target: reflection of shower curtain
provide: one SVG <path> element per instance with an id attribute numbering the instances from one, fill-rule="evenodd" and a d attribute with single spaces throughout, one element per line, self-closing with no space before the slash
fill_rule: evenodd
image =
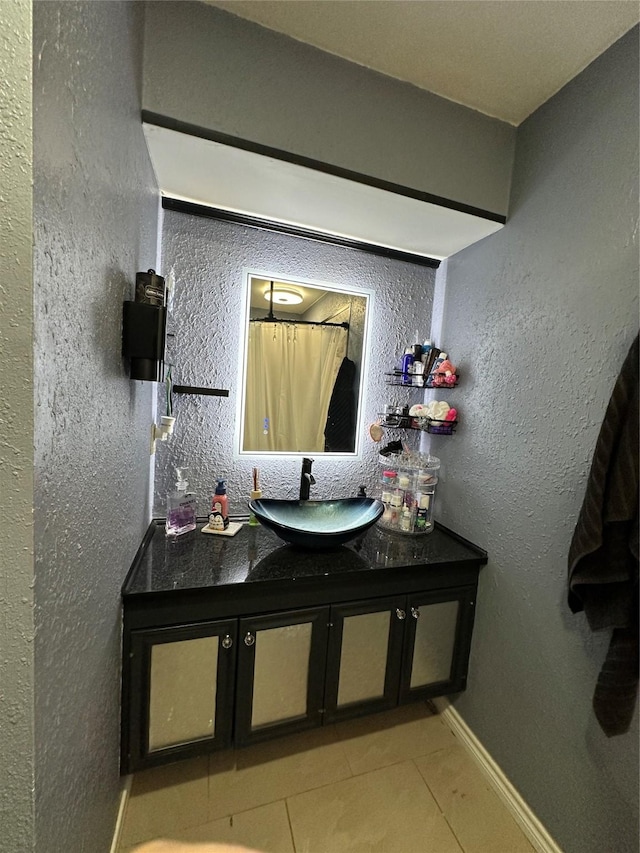
<path id="1" fill-rule="evenodd" d="M 340 367 L 330 401 L 327 421 L 325 429 L 325 452 L 354 452 L 355 448 L 356 413 L 357 409 L 356 370 L 356 364 L 348 358 L 344 358 Z"/>
<path id="2" fill-rule="evenodd" d="M 316 325 L 298 325 L 286 323 L 250 322 L 249 329 L 243 451 L 317 452 L 324 450 L 324 432 L 330 399 L 341 362 L 346 354 L 347 330 L 339 327 Z"/>

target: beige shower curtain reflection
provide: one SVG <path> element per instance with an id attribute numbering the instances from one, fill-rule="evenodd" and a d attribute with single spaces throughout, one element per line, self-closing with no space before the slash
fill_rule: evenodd
<path id="1" fill-rule="evenodd" d="M 347 330 L 336 326 L 310 325 L 258 321 L 249 323 L 249 335 L 245 402 L 243 452 L 286 452 L 303 453 L 324 451 L 324 433 L 330 400 L 340 365 L 347 352 Z"/>

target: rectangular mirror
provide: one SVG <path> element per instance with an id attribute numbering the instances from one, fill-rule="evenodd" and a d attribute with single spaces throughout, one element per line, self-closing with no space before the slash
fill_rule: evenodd
<path id="1" fill-rule="evenodd" d="M 279 275 L 248 272 L 247 276 L 239 426 L 239 453 L 244 454 L 357 454 L 360 433 L 367 332 L 371 293 L 360 289 L 347 289 L 330 284 L 284 278 Z"/>

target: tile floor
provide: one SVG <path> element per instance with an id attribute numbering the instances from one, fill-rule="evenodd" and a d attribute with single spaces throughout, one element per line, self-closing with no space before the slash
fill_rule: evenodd
<path id="1" fill-rule="evenodd" d="M 230 751 L 135 774 L 126 812 L 119 853 L 132 853 L 138 843 L 161 837 L 190 842 L 217 841 L 244 845 L 268 853 L 534 853 L 531 845 L 444 721 L 421 702 L 386 713 L 373 715 L 236 751 Z"/>

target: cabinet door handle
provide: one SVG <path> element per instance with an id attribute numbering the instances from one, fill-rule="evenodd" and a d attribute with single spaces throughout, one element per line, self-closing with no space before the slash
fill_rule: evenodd
<path id="1" fill-rule="evenodd" d="M 249 647 L 253 645 L 255 642 L 255 636 L 250 633 L 252 632 L 247 632 L 246 637 L 245 635 L 244 641 L 245 645 Z"/>
<path id="2" fill-rule="evenodd" d="M 420 616 L 420 612 L 419 608 L 413 607 L 411 607 L 411 614 L 413 618 L 417 620 Z"/>
<path id="3" fill-rule="evenodd" d="M 397 608 L 396 611 L 396 615 L 399 620 L 404 620 L 406 617 L 406 613 L 404 610 Z"/>
<path id="4" fill-rule="evenodd" d="M 222 639 L 221 644 L 224 649 L 228 649 L 232 647 L 233 643 L 233 641 L 232 637 L 228 634 Z"/>

